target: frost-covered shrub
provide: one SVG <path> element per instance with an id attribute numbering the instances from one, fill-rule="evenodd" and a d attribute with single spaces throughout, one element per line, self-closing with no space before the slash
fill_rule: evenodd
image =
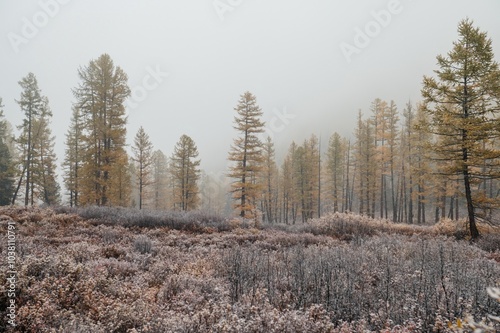
<path id="1" fill-rule="evenodd" d="M 113 258 L 118 259 L 116 258 L 124 257 L 126 254 L 126 252 L 120 248 L 114 245 L 110 245 L 112 246 L 107 246 L 102 248 L 101 253 L 104 258 Z"/>
<path id="2" fill-rule="evenodd" d="M 97 247 L 92 244 L 90 244 L 85 241 L 81 242 L 69 243 L 66 249 L 67 254 L 71 256 L 75 261 L 77 263 L 85 263 L 86 261 L 96 259 L 97 255 L 98 257 L 100 248 Z"/>
<path id="3" fill-rule="evenodd" d="M 454 332 L 458 332 L 462 333 L 464 332 L 485 333 L 492 333 L 500 331 L 500 315 L 488 314 L 486 318 L 484 316 L 479 322 L 475 320 L 473 316 L 467 315 L 464 320 L 458 318 L 455 323 L 448 322 L 448 327 Z M 488 293 L 491 298 L 500 304 L 500 288 L 488 287 L 487 290 Z"/>
<path id="4" fill-rule="evenodd" d="M 364 320 L 371 329 L 381 329 L 389 325 L 406 325 L 411 320 L 426 327 L 434 325 L 439 316 L 446 318 L 460 317 L 464 314 L 469 304 L 484 303 L 483 308 L 473 310 L 477 316 L 497 308 L 488 302 L 486 294 L 480 286 L 491 283 L 500 273 L 500 266 L 493 261 L 484 260 L 480 252 L 466 243 L 458 243 L 450 239 L 436 238 L 421 239 L 397 236 L 362 239 L 348 245 L 332 247 L 322 245 L 306 246 L 298 245 L 272 251 L 253 245 L 234 247 L 225 251 L 219 269 L 229 282 L 232 302 L 238 302 L 243 297 L 253 297 L 257 289 L 264 289 L 271 304 L 279 308 L 290 307 L 300 309 L 316 304 L 323 304 L 335 323 Z"/>
<path id="5" fill-rule="evenodd" d="M 485 251 L 492 252 L 500 252 L 500 235 L 496 234 L 485 234 L 480 237 L 476 242 L 477 246 Z"/>
<path id="6" fill-rule="evenodd" d="M 356 238 L 373 236 L 379 234 L 401 234 L 410 236 L 415 234 L 428 235 L 433 235 L 437 233 L 433 227 L 400 223 L 394 223 L 388 220 L 372 219 L 374 218 L 348 213 L 339 213 L 337 212 L 328 214 L 320 218 L 315 218 L 310 220 L 306 223 L 297 223 L 292 225 L 276 224 L 270 224 L 264 225 L 263 229 L 279 230 L 291 233 L 296 233 L 300 234 L 305 233 L 311 234 L 316 236 L 321 235 L 333 237 L 346 241 L 350 241 Z"/>
<path id="7" fill-rule="evenodd" d="M 94 224 L 119 225 L 130 227 L 134 226 L 150 228 L 159 227 L 166 227 L 178 230 L 186 230 L 196 232 L 203 232 L 205 227 L 214 227 L 221 230 L 228 230 L 228 223 L 226 218 L 220 215 L 198 211 L 183 212 L 179 211 L 163 211 L 141 210 L 129 208 L 115 207 L 105 207 L 90 206 L 77 208 L 77 213 L 85 219 L 92 220 Z"/>
<path id="8" fill-rule="evenodd" d="M 436 329 L 447 332 L 448 324 L 471 313 L 478 322 L 489 314 L 500 314 L 497 304 L 485 294 L 483 286 L 495 284 L 499 274 L 498 252 L 486 252 L 474 245 L 439 236 L 431 227 L 408 227 L 349 214 L 338 214 L 294 226 L 268 225 L 256 228 L 244 220 L 211 220 L 195 213 L 141 212 L 127 209 L 75 208 L 59 212 L 48 209 L 0 207 L 0 225 L 10 218 L 16 219 L 19 237 L 17 303 L 18 331 L 29 332 L 331 332 L 427 332 Z M 5 318 L 6 292 L 4 285 L 0 285 L 0 316 Z M 135 243 L 142 238 L 150 240 L 150 252 L 141 253 L 142 244 L 136 250 Z M 6 281 L 6 269 L 0 269 L 0 280 Z M 89 219 L 81 217 L 78 212 L 88 210 Z M 0 232 L 0 243 L 6 244 L 6 235 Z M 42 216 L 42 220 L 30 217 L 33 212 Z M 8 329 L 2 321 L 0 331 Z"/>
<path id="9" fill-rule="evenodd" d="M 105 227 L 105 228 L 102 232 L 102 239 L 105 244 L 112 244 L 120 240 L 120 235 L 117 231 L 110 227 Z"/>
<path id="10" fill-rule="evenodd" d="M 152 242 L 150 238 L 144 235 L 138 235 L 134 240 L 134 249 L 140 253 L 143 254 L 151 253 L 152 249 Z"/>

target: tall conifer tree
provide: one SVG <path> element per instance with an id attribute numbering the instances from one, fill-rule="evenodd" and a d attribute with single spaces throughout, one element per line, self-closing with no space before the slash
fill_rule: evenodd
<path id="1" fill-rule="evenodd" d="M 83 165 L 80 173 L 81 179 L 79 183 L 81 201 L 85 204 L 106 205 L 120 205 L 127 195 L 126 191 L 130 191 L 130 185 L 123 182 L 123 173 L 127 168 L 128 161 L 125 150 L 126 120 L 124 103 L 130 94 L 130 90 L 127 84 L 128 77 L 121 68 L 115 65 L 109 55 L 104 54 L 92 61 L 86 66 L 77 70 L 80 81 L 79 85 L 73 91 L 76 101 L 74 106 L 80 110 L 84 127 L 84 132 L 82 136 L 83 156 Z"/>
<path id="2" fill-rule="evenodd" d="M 135 163 L 137 184 L 139 193 L 139 209 L 143 209 L 144 202 L 148 195 L 148 188 L 153 182 L 152 176 L 153 160 L 153 145 L 150 140 L 148 135 L 141 125 L 135 137 L 132 149 L 134 155 L 132 159 Z"/>
<path id="3" fill-rule="evenodd" d="M 470 233 L 473 240 L 480 236 L 476 224 L 479 208 L 484 206 L 492 208 L 499 205 L 496 199 L 487 197 L 484 191 L 476 190 L 478 184 L 486 178 L 500 178 L 500 151 L 491 144 L 493 139 L 499 136 L 500 123 L 499 119 L 500 107 L 500 74 L 499 65 L 494 59 L 491 41 L 484 32 L 473 26 L 473 21 L 466 19 L 459 23 L 458 28 L 459 37 L 446 57 L 439 55 L 437 59 L 439 68 L 435 72 L 438 77 L 424 77 L 422 92 L 426 105 L 426 110 L 431 116 L 431 131 L 441 137 L 436 146 L 437 161 L 451 161 L 446 168 L 446 173 L 452 177 L 460 174 L 462 178 L 463 190 L 466 200 Z"/>
<path id="4" fill-rule="evenodd" d="M 248 91 L 241 95 L 235 110 L 237 114 L 234 118 L 234 128 L 238 131 L 239 135 L 234 141 L 229 153 L 228 159 L 235 164 L 230 167 L 229 176 L 234 179 L 232 186 L 233 199 L 235 200 L 234 208 L 238 210 L 241 217 L 250 218 L 255 217 L 256 203 L 257 196 L 259 195 L 262 185 L 258 180 L 258 174 L 262 170 L 263 156 L 263 145 L 257 134 L 264 132 L 264 122 L 259 119 L 263 116 L 260 108 L 257 104 L 256 97 Z"/>
<path id="5" fill-rule="evenodd" d="M 199 204 L 199 192 L 198 181 L 200 177 L 200 168 L 199 170 L 200 161 L 198 158 L 198 150 L 193 140 L 188 135 L 182 135 L 175 147 L 171 160 L 171 170 L 174 183 L 174 208 L 186 211 L 197 208 Z"/>

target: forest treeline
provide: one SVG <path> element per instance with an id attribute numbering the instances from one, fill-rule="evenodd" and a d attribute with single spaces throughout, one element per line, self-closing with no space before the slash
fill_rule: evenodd
<path id="1" fill-rule="evenodd" d="M 66 152 L 61 164 L 63 171 L 65 202 L 70 205 L 125 206 L 153 209 L 234 211 L 242 217 L 270 222 L 289 223 L 303 222 L 331 211 L 346 211 L 408 223 L 429 223 L 444 218 L 467 218 L 473 239 L 479 235 L 476 226 L 476 219 L 494 221 L 498 204 L 500 168 L 500 71 L 492 50 L 492 41 L 467 18 L 458 24 L 458 39 L 447 56 L 437 56 L 438 66 L 434 76 L 424 76 L 421 102 L 397 106 L 394 102 L 376 98 L 369 107 L 369 112 L 359 112 L 356 126 L 351 137 L 343 137 L 335 132 L 325 144 L 314 134 L 301 143 L 292 142 L 283 161 L 276 162 L 273 139 L 264 137 L 263 111 L 258 105 L 256 96 L 249 92 L 242 93 L 235 107 L 234 128 L 238 133 L 227 154 L 231 165 L 224 177 L 216 178 L 201 172 L 196 143 L 187 135 L 181 136 L 170 157 L 155 149 L 146 132 L 141 126 L 128 153 L 126 140 L 127 122 L 125 104 L 130 95 L 126 74 L 106 53 L 78 69 L 79 84 L 73 88 L 73 105 L 70 124 L 65 139 Z M 50 130 L 51 112 L 48 99 L 42 92 L 32 72 L 18 82 L 23 90 L 17 103 L 25 119 L 18 125 L 19 135 L 15 137 L 12 127 L 4 118 L 0 99 L 0 204 L 61 204 L 61 191 L 56 174 L 55 139 Z"/>

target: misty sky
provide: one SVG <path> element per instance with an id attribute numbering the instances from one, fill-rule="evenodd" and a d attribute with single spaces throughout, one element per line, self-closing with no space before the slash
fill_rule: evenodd
<path id="1" fill-rule="evenodd" d="M 248 90 L 254 93 L 268 123 L 268 133 L 273 136 L 280 157 L 292 141 L 301 142 L 315 132 L 325 143 L 334 130 L 345 136 L 351 136 L 359 108 L 368 115 L 371 102 L 378 97 L 388 101 L 393 99 L 401 110 L 408 100 L 419 101 L 422 75 L 431 75 L 436 68 L 436 55 L 448 53 L 457 37 L 457 23 L 467 16 L 492 38 L 497 61 L 500 57 L 500 0 L 460 1 L 402 0 L 398 1 L 256 0 L 46 0 L 35 1 L 0 0 L 0 95 L 3 99 L 6 118 L 15 126 L 21 123 L 22 115 L 16 102 L 21 91 L 18 81 L 30 71 L 36 75 L 43 94 L 48 97 L 53 114 L 52 129 L 57 138 L 56 149 L 59 164 L 63 159 L 65 134 L 69 123 L 73 98 L 71 90 L 78 84 L 77 69 L 106 52 L 128 75 L 133 94 L 127 108 L 129 145 L 140 125 L 144 127 L 155 146 L 169 156 L 180 136 L 185 133 L 194 139 L 199 149 L 203 169 L 210 171 L 225 171 L 228 148 L 236 134 L 232 127 L 234 112 L 240 94 Z M 370 36 L 360 37 L 359 31 L 368 32 Z"/>

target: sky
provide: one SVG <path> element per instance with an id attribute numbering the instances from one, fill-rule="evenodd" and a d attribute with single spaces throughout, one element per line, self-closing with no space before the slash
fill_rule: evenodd
<path id="1" fill-rule="evenodd" d="M 449 52 L 458 36 L 457 27 L 460 20 L 468 17 L 492 39 L 496 60 L 500 59 L 500 1 L 496 0 L 380 0 L 336 1 L 332 0 L 84 0 L 0 0 L 0 91 L 7 120 L 15 126 L 22 123 L 22 114 L 16 102 L 22 92 L 18 82 L 30 72 L 35 74 L 43 94 L 48 97 L 53 114 L 52 126 L 59 163 L 64 159 L 64 140 L 70 120 L 73 98 L 72 89 L 79 85 L 77 70 L 106 52 L 128 75 L 132 95 L 127 104 L 127 138 L 130 145 L 140 126 L 144 127 L 155 147 L 170 156 L 176 143 L 183 134 L 189 135 L 197 144 L 203 169 L 210 173 L 225 172 L 228 166 L 227 157 L 230 145 L 237 134 L 233 128 L 234 109 L 241 94 L 250 90 L 256 97 L 266 123 L 266 134 L 274 139 L 279 164 L 292 140 L 299 143 L 314 134 L 326 142 L 335 131 L 346 137 L 352 136 L 359 109 L 368 117 L 371 102 L 376 98 L 395 101 L 401 111 L 408 101 L 419 102 L 423 75 L 434 75 L 437 55 Z"/>

